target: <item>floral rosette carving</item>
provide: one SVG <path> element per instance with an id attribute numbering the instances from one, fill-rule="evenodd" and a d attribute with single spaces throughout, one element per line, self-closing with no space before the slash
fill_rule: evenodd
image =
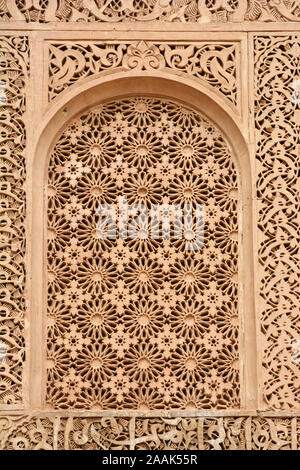
<path id="1" fill-rule="evenodd" d="M 228 144 L 218 129 L 196 112 L 175 102 L 145 97 L 136 97 L 97 106 L 70 124 L 60 136 L 51 154 L 48 172 L 48 358 L 47 406 L 57 409 L 169 409 L 238 408 L 240 403 L 238 279 L 238 178 Z M 97 214 L 98 206 L 105 203 L 118 205 L 119 197 L 126 197 L 129 205 L 141 203 L 147 212 L 156 204 L 196 207 L 198 203 L 205 206 L 205 242 L 202 250 L 186 251 L 186 240 L 146 236 L 148 228 L 145 218 L 129 217 L 127 237 L 102 237 L 104 227 Z"/>

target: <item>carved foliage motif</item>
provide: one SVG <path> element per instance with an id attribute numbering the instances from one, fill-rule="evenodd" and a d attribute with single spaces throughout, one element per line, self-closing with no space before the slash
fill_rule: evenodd
<path id="1" fill-rule="evenodd" d="M 152 43 L 141 41 L 134 43 L 99 43 L 83 42 L 79 44 L 69 43 L 54 43 L 49 46 L 49 101 L 69 86 L 86 77 L 108 70 L 116 69 L 121 70 L 170 70 L 180 73 L 184 72 L 190 76 L 204 81 L 212 86 L 236 106 L 239 104 L 237 85 L 239 78 L 239 45 L 235 43 L 212 43 L 178 44 Z"/>
<path id="2" fill-rule="evenodd" d="M 248 0 L 248 9 L 245 15 L 244 19 L 247 21 L 276 21 L 293 22 L 300 21 L 300 7 L 299 0 Z"/>
<path id="3" fill-rule="evenodd" d="M 25 193 L 23 187 L 25 179 L 25 162 L 24 155 L 26 135 L 23 117 L 25 112 L 25 87 L 28 64 L 28 49 L 27 38 L 10 36 L 12 37 L 0 37 L 1 51 L 1 65 L 0 74 L 1 86 L 0 115 L 1 139 L 0 150 L 1 172 L 0 184 L 1 206 L 1 256 L 0 263 L 1 279 L 0 283 L 1 297 L 0 332 L 1 359 L 0 364 L 0 403 L 5 405 L 16 404 L 22 402 L 22 369 L 24 357 L 23 318 L 25 308 L 24 291 L 25 273 L 24 260 L 25 242 L 24 235 Z"/>
<path id="4" fill-rule="evenodd" d="M 95 418 L 61 417 L 28 417 L 0 417 L 0 449 L 15 450 L 68 450 L 72 449 L 81 450 L 164 450 L 169 449 L 188 450 L 296 450 L 300 448 L 300 443 L 296 441 L 300 434 L 300 423 L 298 418 L 265 418 L 253 417 L 199 418 L 176 418 L 172 419 L 156 418 L 123 418 L 119 417 L 111 418 L 100 417 Z"/>
<path id="5" fill-rule="evenodd" d="M 52 21 L 89 22 L 98 21 L 102 22 L 139 21 L 144 22 L 158 20 L 170 22 L 192 22 L 196 23 L 242 21 L 300 21 L 300 9 L 298 0 L 118 0 L 0 0 L 0 13 L 2 20 L 7 21 L 47 22 Z"/>
<path id="6" fill-rule="evenodd" d="M 77 408 L 94 409 L 164 409 L 238 408 L 240 404 L 238 282 L 238 180 L 230 148 L 218 129 L 199 114 L 174 102 L 145 97 L 128 99 L 99 105 L 69 125 L 58 140 L 51 155 L 48 173 L 48 366 L 47 404 L 57 409 Z M 128 204 L 143 204 L 148 211 L 156 204 L 196 207 L 199 203 L 205 206 L 204 245 L 200 250 L 190 250 L 195 235 L 197 244 L 201 235 L 192 214 L 190 236 L 184 231 L 186 237 L 154 238 L 148 232 L 148 220 L 143 212 L 139 218 L 130 218 L 127 235 L 107 238 L 101 236 L 103 229 L 96 212 L 101 204 L 116 204 L 121 196 L 127 198 Z M 159 219 L 150 222 L 161 231 Z"/>
<path id="7" fill-rule="evenodd" d="M 256 126 L 257 182 L 259 238 L 261 328 L 263 335 L 263 344 L 264 398 L 268 406 L 274 408 L 299 408 L 300 387 L 299 372 L 300 363 L 299 356 L 300 345 L 299 326 L 298 266 L 299 233 L 297 227 L 297 217 L 299 213 L 299 204 L 297 198 L 297 185 L 299 187 L 298 165 L 300 153 L 300 117 L 299 100 L 293 98 L 300 83 L 300 45 L 298 37 L 266 37 L 262 36 L 255 39 L 256 62 L 255 67 L 255 122 Z"/>

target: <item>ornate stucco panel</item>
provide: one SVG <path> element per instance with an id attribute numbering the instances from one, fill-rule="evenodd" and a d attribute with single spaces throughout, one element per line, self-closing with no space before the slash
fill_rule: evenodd
<path id="1" fill-rule="evenodd" d="M 276 21 L 300 21 L 300 16 L 298 0 L 209 0 L 180 0 L 143 0 L 137 3 L 132 0 L 128 1 L 122 0 L 118 4 L 113 0 L 105 0 L 101 3 L 97 0 L 28 0 L 24 1 L 16 0 L 2 0 L 0 7 L 0 13 L 3 21 L 50 22 L 105 22 L 109 23 L 120 22 L 152 22 L 156 20 L 167 22 L 188 22 L 201 24 L 210 23 L 223 23 L 241 21 L 259 21 L 263 22 Z"/>
<path id="2" fill-rule="evenodd" d="M 0 102 L 1 124 L 1 149 L 0 153 L 1 169 L 0 191 L 1 195 L 1 246 L 2 252 L 0 264 L 1 276 L 1 329 L 0 396 L 0 404 L 4 407 L 17 407 L 21 405 L 23 400 L 22 386 L 24 361 L 24 316 L 26 305 L 24 290 L 25 286 L 25 250 L 26 246 L 25 231 L 25 190 L 26 170 L 25 165 L 26 127 L 24 119 L 26 110 L 26 87 L 28 79 L 29 55 L 28 41 L 25 36 L 0 36 L 1 54 L 1 69 L 0 76 L 2 93 Z"/>
<path id="3" fill-rule="evenodd" d="M 132 43 L 110 43 L 106 41 L 101 43 L 91 42 L 71 42 L 53 43 L 49 45 L 49 101 L 71 85 L 84 79 L 100 73 L 112 73 L 120 71 L 153 71 L 172 72 L 192 78 L 210 86 L 214 92 L 219 94 L 234 108 L 240 113 L 241 100 L 239 83 L 241 79 L 240 72 L 240 42 L 219 42 L 215 41 L 198 43 L 166 43 L 152 42 L 140 40 Z"/>
<path id="4" fill-rule="evenodd" d="M 30 416 L 12 417 L 0 418 L 0 449 L 57 450 L 153 450 L 173 449 L 206 450 L 294 450 L 299 449 L 299 436 L 300 426 L 299 419 L 295 418 L 226 417 L 222 418 L 122 418 L 62 417 L 44 416 L 36 417 Z"/>
<path id="5" fill-rule="evenodd" d="M 299 184 L 298 168 L 300 152 L 300 115 L 298 94 L 299 90 L 300 64 L 300 36 L 270 35 L 254 36 L 255 83 L 254 108 L 256 155 L 256 179 L 258 206 L 258 222 L 259 296 L 259 318 L 262 334 L 262 350 L 263 393 L 266 406 L 276 409 L 299 409 L 299 321 L 298 262 L 297 255 L 299 244 L 299 230 L 297 219 L 299 212 L 298 192 Z"/>

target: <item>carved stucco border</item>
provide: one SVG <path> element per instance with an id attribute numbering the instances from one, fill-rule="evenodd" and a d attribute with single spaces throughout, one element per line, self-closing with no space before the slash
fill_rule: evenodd
<path id="1" fill-rule="evenodd" d="M 214 123 L 218 126 L 227 138 L 232 150 L 240 176 L 241 190 L 243 205 L 240 214 L 243 237 L 240 241 L 242 252 L 240 263 L 241 283 L 241 358 L 241 373 L 243 380 L 242 406 L 244 410 L 256 410 L 257 398 L 257 390 L 256 380 L 257 370 L 256 359 L 255 318 L 253 300 L 253 267 L 251 188 L 251 167 L 246 143 L 237 125 L 220 99 L 218 104 L 209 94 L 206 89 L 193 81 L 166 74 L 160 71 L 146 75 L 136 72 L 114 74 L 110 76 L 100 77 L 77 88 L 70 89 L 70 93 L 45 115 L 42 123 L 37 129 L 33 140 L 31 154 L 34 158 L 31 164 L 31 173 L 32 189 L 29 195 L 32 199 L 28 204 L 33 207 L 31 241 L 32 272 L 31 351 L 30 378 L 29 382 L 31 393 L 28 398 L 30 405 L 37 409 L 44 409 L 43 394 L 45 379 L 37 373 L 43 369 L 43 349 L 41 345 L 45 344 L 43 321 L 39 312 L 44 311 L 45 302 L 43 281 L 46 277 L 45 272 L 45 251 L 40 242 L 45 236 L 43 229 L 45 222 L 44 198 L 46 194 L 44 188 L 50 149 L 61 130 L 67 123 L 82 111 L 99 102 L 128 95 L 169 96 L 202 111 Z"/>
<path id="2" fill-rule="evenodd" d="M 255 163 L 255 212 L 254 216 L 257 229 L 254 233 L 256 283 L 255 299 L 257 320 L 258 362 L 260 366 L 260 409 L 287 410 L 298 412 L 300 408 L 299 393 L 299 385 L 300 363 L 294 355 L 299 355 L 299 286 L 295 281 L 299 272 L 295 256 L 284 254 L 276 260 L 276 251 L 285 248 L 292 253 L 291 245 L 299 245 L 299 232 L 293 229 L 297 224 L 298 205 L 296 196 L 299 179 L 297 168 L 300 152 L 299 140 L 300 136 L 300 105 L 293 98 L 294 84 L 300 77 L 300 34 L 296 32 L 250 33 L 249 38 L 249 73 L 252 78 L 249 82 L 249 106 L 251 118 L 249 122 L 252 159 Z M 283 139 L 279 134 L 275 141 L 284 154 L 275 154 L 271 131 L 286 133 Z M 288 213 L 290 218 L 284 225 L 280 220 L 284 213 Z M 281 258 L 285 268 L 280 270 Z M 291 324 L 283 325 L 290 318 Z M 286 142 L 289 142 L 288 148 L 284 148 Z M 266 92 L 261 88 L 268 87 Z M 282 179 L 287 180 L 284 185 Z"/>
<path id="3" fill-rule="evenodd" d="M 241 40 L 236 40 L 176 41 L 146 41 L 142 39 L 135 41 L 58 41 L 46 42 L 46 49 L 45 54 L 47 61 L 48 102 L 56 99 L 72 85 L 106 74 L 111 74 L 124 71 L 159 71 L 167 73 L 173 73 L 181 77 L 189 77 L 209 88 L 231 106 L 233 112 L 241 114 Z"/>
<path id="4" fill-rule="evenodd" d="M 1 349 L 0 358 L 0 405 L 2 409 L 22 409 L 23 398 L 22 381 L 25 353 L 25 317 L 27 305 L 26 296 L 26 246 L 27 238 L 25 234 L 26 198 L 25 185 L 26 179 L 27 111 L 28 95 L 27 95 L 29 64 L 29 55 L 28 38 L 24 36 L 1 36 L 0 41 L 2 57 L 0 74 L 1 86 L 1 101 L 0 106 L 1 124 L 1 136 L 0 149 L 1 156 L 0 193 L 1 199 L 0 220 L 1 244 L 0 275 L 0 300 L 1 304 L 0 327 L 0 345 Z"/>
<path id="5" fill-rule="evenodd" d="M 74 22 L 78 21 L 85 22 L 106 22 L 112 24 L 116 22 L 150 22 L 154 20 L 167 22 L 189 22 L 199 24 L 215 23 L 248 22 L 257 21 L 261 22 L 276 21 L 299 21 L 300 12 L 296 2 L 284 2 L 284 0 L 238 0 L 235 5 L 224 2 L 216 1 L 208 5 L 204 0 L 200 0 L 196 3 L 185 2 L 179 4 L 171 0 L 163 2 L 158 0 L 150 5 L 145 2 L 144 7 L 136 6 L 131 2 L 124 3 L 120 2 L 117 9 L 115 3 L 111 9 L 111 0 L 106 0 L 99 6 L 92 0 L 84 0 L 77 6 L 68 1 L 64 4 L 64 8 L 60 7 L 58 0 L 52 0 L 41 7 L 33 8 L 33 2 L 27 2 L 26 7 L 18 8 L 15 0 L 3 0 L 0 13 L 3 22 L 15 21 L 26 22 Z"/>

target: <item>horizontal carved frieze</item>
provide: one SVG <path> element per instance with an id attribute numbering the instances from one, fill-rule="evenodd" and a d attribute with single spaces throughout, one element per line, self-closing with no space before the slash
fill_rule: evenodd
<path id="1" fill-rule="evenodd" d="M 131 0 L 121 0 L 117 2 L 113 0 L 18 0 L 1 0 L 0 5 L 0 18 L 4 21 L 51 22 L 125 22 L 148 22 L 156 20 L 168 22 L 186 22 L 195 23 L 253 21 L 300 21 L 300 9 L 298 0 L 197 0 L 142 0 L 138 2 Z"/>
<path id="2" fill-rule="evenodd" d="M 141 41 L 130 43 L 86 42 L 70 42 L 52 43 L 49 47 L 49 87 L 48 96 L 50 101 L 69 86 L 85 78 L 105 71 L 122 70 L 129 71 L 162 70 L 168 72 L 183 73 L 190 77 L 210 85 L 232 104 L 237 107 L 240 99 L 240 91 L 238 86 L 240 70 L 239 64 L 240 50 L 240 42 L 208 42 L 186 43 L 156 43 Z"/>
<path id="3" fill-rule="evenodd" d="M 164 450 L 296 450 L 300 448 L 299 436 L 300 418 L 223 417 L 187 418 L 188 417 L 168 418 L 87 417 L 73 417 L 45 416 L 41 417 L 19 416 L 0 417 L 0 449 L 12 450 L 17 449 L 36 450 Z"/>

